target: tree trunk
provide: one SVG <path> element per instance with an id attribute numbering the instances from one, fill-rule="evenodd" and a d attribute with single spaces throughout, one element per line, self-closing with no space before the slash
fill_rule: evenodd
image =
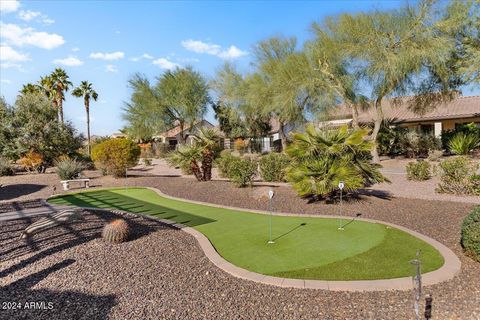
<path id="1" fill-rule="evenodd" d="M 213 154 L 211 150 L 208 150 L 204 152 L 203 151 L 202 160 L 203 182 L 204 181 L 210 181 L 212 177 Z"/>
<path id="2" fill-rule="evenodd" d="M 179 138 L 179 143 L 183 145 L 186 144 L 186 139 L 184 131 L 184 123 L 185 122 L 181 121 L 179 123 L 180 131 L 179 136 L 180 140 Z"/>
<path id="3" fill-rule="evenodd" d="M 281 141 L 282 148 L 282 152 L 284 152 L 287 146 L 287 138 L 284 131 L 284 126 L 285 126 L 283 122 L 279 121 L 279 134 Z"/>
<path id="4" fill-rule="evenodd" d="M 379 163 L 380 161 L 377 146 L 377 138 L 383 119 L 383 112 L 381 104 L 382 102 L 382 98 L 377 98 L 374 102 L 374 106 L 376 113 L 376 115 L 374 121 L 374 127 L 369 139 L 375 143 L 371 152 L 373 158 L 373 162 L 375 163 Z"/>
<path id="5" fill-rule="evenodd" d="M 90 130 L 90 126 L 89 107 L 89 102 L 86 98 L 85 100 L 86 115 L 87 127 L 87 151 L 90 158 L 91 154 L 91 143 Z"/>
<path id="6" fill-rule="evenodd" d="M 358 129 L 359 128 L 358 115 L 358 108 L 356 104 L 354 103 L 353 102 L 350 106 L 352 110 L 352 126 L 354 129 Z"/>
<path id="7" fill-rule="evenodd" d="M 192 172 L 198 181 L 202 181 L 203 180 L 203 176 L 201 171 L 196 161 L 197 160 L 192 160 L 190 165 L 191 167 Z"/>
<path id="8" fill-rule="evenodd" d="M 59 122 L 63 124 L 64 123 L 63 106 L 63 94 L 62 90 L 58 89 L 57 90 L 57 104 L 58 110 Z"/>

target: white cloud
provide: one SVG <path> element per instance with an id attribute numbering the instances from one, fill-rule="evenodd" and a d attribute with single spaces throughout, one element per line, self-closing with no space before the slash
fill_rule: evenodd
<path id="1" fill-rule="evenodd" d="M 186 49 L 198 53 L 203 53 L 216 56 L 225 59 L 234 59 L 248 54 L 248 52 L 244 51 L 233 45 L 226 50 L 222 49 L 220 45 L 215 44 L 207 43 L 197 40 L 188 39 L 181 42 L 182 46 Z"/>
<path id="2" fill-rule="evenodd" d="M 170 70 L 180 66 L 180 65 L 165 58 L 160 58 L 153 61 L 153 64 L 158 65 L 160 68 Z"/>
<path id="3" fill-rule="evenodd" d="M 3 13 L 8 13 L 17 11 L 20 5 L 20 2 L 17 0 L 0 0 L 0 11 Z"/>
<path id="4" fill-rule="evenodd" d="M 150 60 L 154 59 L 154 57 L 147 53 L 144 53 L 143 55 L 136 57 L 131 58 L 130 60 L 136 62 L 141 60 L 142 59 L 146 59 Z"/>
<path id="5" fill-rule="evenodd" d="M 105 71 L 115 73 L 119 72 L 118 71 L 118 70 L 116 66 L 111 64 L 109 64 L 105 66 Z"/>
<path id="6" fill-rule="evenodd" d="M 25 10 L 21 10 L 18 15 L 20 19 L 28 22 L 33 20 L 39 22 L 43 23 L 47 25 L 53 24 L 55 21 L 47 16 L 38 11 Z"/>
<path id="7" fill-rule="evenodd" d="M 104 104 L 108 103 L 107 102 L 107 101 L 102 99 L 102 100 L 99 101 L 99 103 Z"/>
<path id="8" fill-rule="evenodd" d="M 116 51 L 118 52 L 107 53 L 103 53 L 99 52 L 93 53 L 90 54 L 90 58 L 94 59 L 109 60 L 116 60 L 123 59 L 124 57 L 124 52 Z"/>
<path id="9" fill-rule="evenodd" d="M 224 51 L 223 51 L 218 55 L 223 59 L 233 59 L 238 58 L 244 56 L 248 54 L 246 51 L 243 51 L 236 47 L 237 46 L 231 45 L 228 50 Z"/>
<path id="10" fill-rule="evenodd" d="M 60 64 L 66 66 L 80 66 L 84 64 L 83 61 L 82 61 L 77 58 L 73 56 L 69 56 L 69 57 L 62 59 L 56 59 L 51 62 L 55 64 Z"/>
<path id="11" fill-rule="evenodd" d="M 8 46 L 3 45 L 1 46 L 0 47 L 0 61 L 19 62 L 26 61 L 30 60 L 27 54 L 24 54 L 16 51 L 12 48 Z"/>
<path id="12" fill-rule="evenodd" d="M 79 49 L 81 48 L 75 47 L 71 49 L 73 52 L 77 52 L 81 50 Z"/>
<path id="13" fill-rule="evenodd" d="M 191 51 L 198 53 L 206 53 L 212 55 L 218 55 L 221 51 L 221 47 L 220 45 L 212 44 L 205 43 L 201 41 L 189 39 L 181 42 L 182 46 L 188 50 Z"/>
<path id="14" fill-rule="evenodd" d="M 40 21 L 43 23 L 47 25 L 51 25 L 51 24 L 55 23 L 55 20 L 51 19 L 47 17 L 45 17 Z"/>
<path id="15" fill-rule="evenodd" d="M 57 34 L 52 34 L 45 32 L 40 32 L 30 27 L 23 28 L 17 25 L 13 24 L 5 24 L 0 22 L 0 37 L 7 43 L 18 46 L 29 45 L 34 46 L 45 49 L 52 49 L 57 47 L 65 43 L 65 41 L 63 37 Z"/>
<path id="16" fill-rule="evenodd" d="M 7 79 L 0 79 L 1 84 L 2 83 L 9 84 L 11 83 L 11 80 Z"/>
<path id="17" fill-rule="evenodd" d="M 1 62 L 0 64 L 0 68 L 3 69 L 16 68 L 18 71 L 23 72 L 28 72 L 27 70 L 23 68 L 23 66 L 17 63 L 8 62 L 8 61 L 6 62 Z"/>
<path id="18" fill-rule="evenodd" d="M 30 21 L 36 18 L 41 16 L 41 12 L 28 10 L 21 10 L 18 15 L 19 15 L 19 18 L 25 21 Z"/>

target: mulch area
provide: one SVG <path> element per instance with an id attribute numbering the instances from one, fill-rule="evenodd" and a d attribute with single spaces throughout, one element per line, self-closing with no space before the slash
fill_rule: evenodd
<path id="1" fill-rule="evenodd" d="M 131 241 L 118 245 L 105 244 L 99 237 L 103 224 L 114 218 L 114 213 L 90 212 L 82 222 L 73 223 L 70 230 L 54 228 L 34 236 L 30 244 L 17 240 L 20 231 L 34 220 L 15 220 L 0 224 L 0 285 L 0 301 L 53 301 L 53 310 L 3 310 L 9 319 L 31 318 L 82 319 L 239 319 L 413 319 L 413 296 L 411 292 L 398 291 L 355 293 L 280 288 L 238 279 L 218 269 L 206 258 L 193 237 L 145 218 L 127 216 L 137 235 Z M 395 198 L 379 192 L 366 191 L 357 199 L 344 203 L 344 214 L 351 216 L 361 212 L 363 218 L 372 218 L 399 224 L 430 236 L 451 248 L 462 260 L 462 271 L 454 280 L 425 288 L 425 292 L 434 295 L 434 319 L 480 319 L 480 264 L 463 255 L 459 242 L 461 222 L 475 204 Z M 237 189 L 227 182 L 217 181 L 199 183 L 187 178 L 159 177 L 139 177 L 126 179 L 94 178 L 91 185 L 114 186 L 130 185 L 155 187 L 168 194 L 184 198 L 252 209 L 266 209 L 266 203 L 258 195 L 266 191 L 265 187 Z M 312 203 L 300 198 L 287 186 L 276 186 L 274 207 L 276 211 L 312 214 L 338 214 L 338 206 L 316 202 Z M 46 191 L 37 191 L 30 196 L 38 197 L 40 192 L 50 193 Z"/>

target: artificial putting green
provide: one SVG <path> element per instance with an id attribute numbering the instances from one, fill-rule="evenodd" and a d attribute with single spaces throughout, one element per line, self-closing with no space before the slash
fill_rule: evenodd
<path id="1" fill-rule="evenodd" d="M 52 198 L 48 201 L 54 204 L 116 209 L 147 215 L 170 220 L 192 227 L 206 235 L 220 255 L 235 265 L 254 272 L 289 278 L 333 280 L 358 280 L 385 279 L 409 276 L 414 272 L 409 261 L 415 258 L 417 250 L 422 251 L 422 272 L 428 272 L 440 268 L 444 262 L 443 258 L 437 250 L 425 242 L 403 231 L 378 223 L 355 221 L 348 224 L 343 231 L 338 230 L 339 220 L 330 218 L 272 216 L 272 236 L 275 244 L 267 244 L 269 237 L 269 215 L 213 207 L 165 198 L 146 188 L 120 188 L 80 192 Z M 342 220 L 341 224 L 346 224 L 350 220 Z M 166 245 L 160 242 L 159 246 Z"/>

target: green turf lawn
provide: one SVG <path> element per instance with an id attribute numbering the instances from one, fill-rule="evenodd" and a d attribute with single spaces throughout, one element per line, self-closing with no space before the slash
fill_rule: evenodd
<path id="1" fill-rule="evenodd" d="M 421 240 L 405 232 L 380 224 L 356 221 L 347 225 L 343 231 L 338 230 L 339 221 L 335 219 L 306 217 L 288 217 L 272 216 L 274 244 L 267 244 L 269 236 L 269 216 L 261 214 L 218 208 L 165 198 L 151 190 L 143 188 L 125 188 L 89 191 L 71 194 L 50 199 L 50 203 L 105 208 L 113 208 L 172 220 L 194 228 L 206 235 L 219 253 L 227 260 L 240 267 L 263 274 L 293 278 L 335 280 L 358 280 L 394 278 L 412 275 L 413 269 L 409 261 L 415 258 L 415 253 L 419 248 L 422 252 L 422 272 L 436 270 L 444 264 L 443 257 L 433 247 Z"/>

